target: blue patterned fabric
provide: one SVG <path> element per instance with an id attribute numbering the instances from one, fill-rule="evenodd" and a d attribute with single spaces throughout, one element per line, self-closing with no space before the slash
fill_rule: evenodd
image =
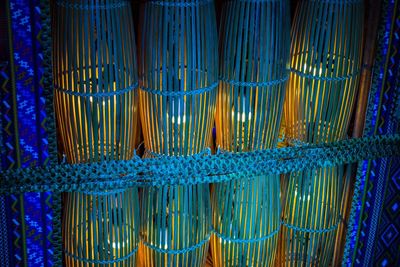
<path id="1" fill-rule="evenodd" d="M 352 212 L 355 220 L 350 226 L 346 249 L 349 253 L 345 261 L 349 266 L 352 262 L 356 266 L 366 264 L 376 266 L 400 266 L 399 245 L 400 220 L 398 215 L 400 211 L 400 186 L 398 186 L 400 177 L 398 158 L 385 158 L 377 160 L 364 161 L 359 170 L 357 180 L 361 194 L 358 196 L 357 203 L 353 202 Z M 396 115 L 399 108 L 399 99 L 400 55 L 397 50 L 400 46 L 400 9 L 398 0 L 384 1 L 382 9 L 381 27 L 378 38 L 378 46 L 373 78 L 368 107 L 364 136 L 400 133 L 399 117 Z"/>
<path id="2" fill-rule="evenodd" d="M 41 9 L 39 0 L 9 0 L 4 3 L 7 16 L 7 31 L 12 45 L 6 52 L 9 56 L 9 60 L 2 63 L 0 67 L 1 101 L 1 148 L 1 169 L 7 169 L 19 167 L 26 168 L 46 164 L 48 159 L 46 131 L 44 127 L 46 118 L 45 105 L 42 82 L 43 78 L 43 57 L 41 43 Z M 51 240 L 52 226 L 51 193 L 26 193 L 22 195 L 13 195 L 0 198 L 0 242 L 1 248 L 0 257 L 2 266 L 52 266 L 52 247 Z"/>

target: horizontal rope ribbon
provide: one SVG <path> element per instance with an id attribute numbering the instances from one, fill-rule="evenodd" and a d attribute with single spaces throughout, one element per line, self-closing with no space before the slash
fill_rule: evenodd
<path id="1" fill-rule="evenodd" d="M 208 234 L 202 241 L 190 247 L 182 249 L 177 250 L 167 249 L 163 249 L 157 246 L 152 245 L 144 241 L 142 241 L 144 245 L 157 252 L 165 254 L 170 254 L 174 255 L 183 254 L 194 250 L 201 247 L 208 242 L 209 242 L 210 234 Z"/>
<path id="2" fill-rule="evenodd" d="M 88 4 L 78 3 L 67 1 L 62 1 L 60 0 L 56 2 L 57 5 L 68 8 L 73 9 L 87 10 L 92 9 L 92 10 L 99 9 L 113 9 L 123 7 L 129 4 L 128 3 L 127 1 L 123 1 L 115 3 L 105 4 Z"/>
<path id="3" fill-rule="evenodd" d="M 207 147 L 208 148 L 206 148 L 198 153 L 190 155 L 184 156 L 180 156 L 170 155 L 162 154 L 151 151 L 147 149 L 145 149 L 145 153 L 147 153 L 153 157 L 157 158 L 164 157 L 188 157 L 203 156 L 207 156 L 211 155 L 211 149 Z"/>
<path id="4" fill-rule="evenodd" d="M 145 87 L 140 87 L 141 90 L 148 93 L 162 96 L 177 97 L 187 96 L 196 95 L 204 93 L 211 91 L 217 87 L 218 86 L 218 82 L 216 82 L 207 87 L 199 88 L 194 90 L 180 91 L 175 91 L 163 90 L 153 89 Z"/>
<path id="5" fill-rule="evenodd" d="M 219 233 L 214 229 L 212 231 L 217 237 L 222 239 L 222 240 L 234 243 L 253 243 L 263 241 L 270 238 L 278 233 L 280 229 L 280 224 L 278 228 L 269 234 L 265 236 L 258 238 L 248 239 L 244 239 L 234 238 L 228 237 Z"/>
<path id="6" fill-rule="evenodd" d="M 194 1 L 191 1 L 187 2 L 181 1 L 183 2 L 177 2 L 159 1 L 150 1 L 151 4 L 168 7 L 190 7 L 202 5 L 212 2 L 212 0 L 198 0 Z"/>
<path id="7" fill-rule="evenodd" d="M 205 157 L 164 157 L 153 159 L 140 159 L 136 157 L 131 160 L 109 161 L 86 164 L 58 164 L 50 163 L 48 166 L 19 169 L 4 170 L 0 172 L 0 194 L 14 194 L 26 192 L 40 192 L 49 191 L 60 192 L 83 191 L 100 191 L 121 189 L 136 186 L 192 185 L 203 183 L 213 183 L 224 182 L 261 175 L 280 174 L 324 167 L 330 167 L 370 159 L 395 156 L 400 156 L 400 135 L 389 135 L 350 139 L 331 143 L 263 150 L 243 153 L 222 153 Z"/>
<path id="8" fill-rule="evenodd" d="M 138 87 L 138 83 L 136 83 L 126 88 L 114 91 L 108 92 L 82 92 L 74 91 L 67 89 L 65 89 L 54 86 L 54 89 L 62 93 L 75 96 L 82 97 L 96 97 L 94 98 L 101 97 L 110 97 L 119 95 L 132 91 Z"/>
<path id="9" fill-rule="evenodd" d="M 359 74 L 359 70 L 356 71 L 350 74 L 344 76 L 334 77 L 317 76 L 312 74 L 305 73 L 301 71 L 295 69 L 291 69 L 291 72 L 303 78 L 306 78 L 314 80 L 329 81 L 337 82 L 338 81 L 343 81 L 354 77 Z"/>
<path id="10" fill-rule="evenodd" d="M 92 191 L 85 191 L 79 193 L 81 193 L 94 196 L 106 196 L 118 194 L 122 193 L 126 191 L 126 189 L 117 189 L 115 190 L 110 190 L 100 191 L 96 191 L 90 192 Z"/>
<path id="11" fill-rule="evenodd" d="M 286 223 L 283 221 L 282 220 L 282 225 L 286 226 L 286 227 L 295 231 L 303 232 L 308 233 L 325 233 L 330 232 L 336 229 L 338 229 L 337 228 L 341 221 L 341 219 L 339 219 L 334 225 L 328 228 L 322 229 L 313 229 L 298 227 L 294 225 Z"/>
<path id="12" fill-rule="evenodd" d="M 128 259 L 134 255 L 137 251 L 138 250 L 138 246 L 136 246 L 130 253 L 125 256 L 111 260 L 100 260 L 88 259 L 80 257 L 77 256 L 71 253 L 66 250 L 64 250 L 64 252 L 67 256 L 72 258 L 78 261 L 95 264 L 111 264 L 120 262 Z"/>
<path id="13" fill-rule="evenodd" d="M 237 81 L 228 79 L 229 78 L 220 78 L 221 81 L 229 84 L 234 86 L 253 87 L 261 87 L 277 85 L 283 83 L 287 81 L 289 77 L 289 75 L 286 75 L 286 76 L 280 79 L 268 81 L 254 82 Z"/>

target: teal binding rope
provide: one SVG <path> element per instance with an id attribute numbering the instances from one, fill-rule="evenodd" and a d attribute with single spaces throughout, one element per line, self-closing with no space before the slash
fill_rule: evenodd
<path id="1" fill-rule="evenodd" d="M 388 135 L 344 140 L 332 143 L 256 151 L 243 153 L 222 153 L 205 157 L 163 157 L 155 159 L 138 159 L 101 162 L 86 164 L 49 164 L 48 166 L 20 169 L 4 170 L 0 172 L 0 194 L 13 194 L 27 192 L 36 192 L 51 191 L 58 192 L 107 190 L 120 189 L 137 186 L 187 185 L 191 184 L 224 182 L 258 175 L 281 174 L 308 169 L 313 169 L 357 162 L 361 160 L 395 156 L 400 156 L 400 135 Z"/>
<path id="2" fill-rule="evenodd" d="M 138 248 L 138 246 L 136 246 L 131 252 L 123 257 L 114 259 L 112 260 L 92 260 L 80 257 L 77 256 L 71 253 L 66 250 L 64 250 L 64 252 L 67 256 L 79 261 L 87 263 L 98 264 L 112 264 L 116 263 L 121 262 L 128 259 L 133 256 L 137 252 Z"/>
<path id="3" fill-rule="evenodd" d="M 144 245 L 155 251 L 159 252 L 159 253 L 176 255 L 181 254 L 183 254 L 194 250 L 201 247 L 208 242 L 209 242 L 210 236 L 210 234 L 208 234 L 203 240 L 196 244 L 190 247 L 182 249 L 177 250 L 167 249 L 163 249 L 157 246 L 155 246 L 151 244 L 144 241 L 142 241 Z"/>
<path id="4" fill-rule="evenodd" d="M 80 192 L 88 195 L 97 196 L 105 196 L 117 194 L 122 193 L 127 190 L 125 189 L 118 189 L 114 190 L 98 191 L 84 191 Z"/>
<path id="5" fill-rule="evenodd" d="M 290 75 L 287 75 L 280 79 L 267 81 L 257 82 L 248 82 L 231 80 L 227 78 L 220 78 L 221 81 L 229 84 L 233 86 L 252 87 L 262 87 L 278 85 L 279 84 L 284 83 L 288 80 L 289 76 Z"/>
<path id="6" fill-rule="evenodd" d="M 119 8 L 127 6 L 128 2 L 126 1 L 114 3 L 106 4 L 97 4 L 99 5 L 91 4 L 73 3 L 69 1 L 62 1 L 60 0 L 55 3 L 58 5 L 66 8 L 73 9 L 81 10 L 98 9 L 112 9 Z"/>
<path id="7" fill-rule="evenodd" d="M 179 91 L 165 90 L 154 89 L 145 87 L 140 87 L 141 90 L 148 93 L 157 95 L 173 97 L 178 97 L 196 95 L 204 93 L 211 91 L 217 87 L 219 82 L 215 82 L 209 86 L 201 88 L 198 88 L 194 90 Z"/>
<path id="8" fill-rule="evenodd" d="M 132 91 L 138 87 L 138 83 L 136 81 L 136 83 L 126 88 L 114 91 L 108 92 L 82 92 L 61 88 L 54 86 L 54 89 L 62 93 L 74 96 L 83 97 L 97 97 L 95 98 L 104 97 L 109 97 L 116 96 Z"/>
<path id="9" fill-rule="evenodd" d="M 187 157 L 210 156 L 211 154 L 211 149 L 209 148 L 207 148 L 198 153 L 189 155 L 187 156 L 174 156 L 177 157 Z M 149 150 L 147 149 L 145 149 L 145 155 L 146 153 L 148 154 L 155 158 L 166 157 L 173 157 L 173 156 L 162 154 L 157 153 Z"/>
<path id="10" fill-rule="evenodd" d="M 211 0 L 195 0 L 197 1 L 185 2 L 177 2 L 159 1 L 150 1 L 151 4 L 156 5 L 170 7 L 190 7 L 207 4 L 208 3 L 213 1 Z"/>
<path id="11" fill-rule="evenodd" d="M 279 225 L 278 229 L 275 230 L 269 234 L 265 236 L 259 238 L 247 239 L 232 238 L 221 234 L 219 233 L 214 229 L 212 231 L 217 237 L 225 241 L 235 243 L 239 243 L 243 244 L 260 242 L 268 239 L 272 237 L 277 234 L 280 230 L 280 226 L 282 225 Z"/>
<path id="12" fill-rule="evenodd" d="M 316 76 L 316 75 L 305 73 L 295 69 L 291 69 L 291 73 L 292 72 L 299 76 L 303 78 L 314 79 L 312 80 L 330 81 L 335 82 L 347 80 L 357 76 L 360 72 L 359 70 L 356 71 L 348 75 L 335 77 Z"/>
<path id="13" fill-rule="evenodd" d="M 298 227 L 294 225 L 286 223 L 283 221 L 282 220 L 282 225 L 286 226 L 286 227 L 295 231 L 303 232 L 308 233 L 327 233 L 337 229 L 337 228 L 341 221 L 341 218 L 339 218 L 339 220 L 332 226 L 328 228 L 324 229 L 314 229 L 304 228 Z"/>

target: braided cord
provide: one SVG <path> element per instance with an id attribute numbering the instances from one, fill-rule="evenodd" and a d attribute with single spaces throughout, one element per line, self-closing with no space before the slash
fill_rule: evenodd
<path id="1" fill-rule="evenodd" d="M 138 248 L 138 246 L 136 246 L 130 253 L 120 258 L 116 258 L 111 260 L 95 260 L 79 257 L 65 250 L 64 251 L 65 255 L 74 259 L 75 260 L 82 262 L 96 264 L 112 264 L 121 262 L 128 259 L 133 256 L 137 252 Z"/>
<path id="2" fill-rule="evenodd" d="M 225 241 L 229 242 L 242 244 L 245 243 L 245 244 L 250 243 L 254 243 L 264 241 L 272 237 L 278 233 L 280 229 L 281 225 L 279 225 L 278 228 L 269 234 L 265 236 L 257 238 L 247 239 L 232 238 L 219 233 L 214 229 L 212 231 L 217 237 Z"/>
<path id="3" fill-rule="evenodd" d="M 193 90 L 180 91 L 164 90 L 155 89 L 144 87 L 140 87 L 141 90 L 148 93 L 163 96 L 174 97 L 178 97 L 196 95 L 212 91 L 214 89 L 218 86 L 218 82 L 216 82 L 207 87 L 204 87 Z"/>
<path id="4" fill-rule="evenodd" d="M 162 157 L 154 159 L 140 159 L 136 157 L 131 160 L 109 161 L 86 164 L 60 164 L 52 163 L 47 166 L 19 169 L 4 170 L 0 172 L 0 194 L 15 194 L 25 192 L 32 192 L 51 191 L 58 192 L 81 191 L 99 191 L 120 189 L 135 186 L 191 185 L 203 183 L 211 183 L 226 182 L 260 175 L 281 174 L 308 169 L 337 166 L 343 164 L 352 163 L 367 159 L 373 159 L 400 155 L 400 135 L 388 135 L 344 140 L 332 143 L 264 150 L 242 153 L 222 153 L 205 157 Z"/>
<path id="5" fill-rule="evenodd" d="M 284 83 L 288 80 L 289 76 L 290 75 L 287 75 L 283 77 L 283 78 L 275 80 L 259 82 L 247 82 L 231 80 L 227 78 L 220 78 L 221 81 L 231 85 L 234 86 L 253 87 L 261 87 L 272 86 Z"/>
<path id="6" fill-rule="evenodd" d="M 144 241 L 143 242 L 144 245 L 155 251 L 160 253 L 167 254 L 177 255 L 187 253 L 201 247 L 205 244 L 209 242 L 210 234 L 207 234 L 205 238 L 206 239 L 204 239 L 198 243 L 190 247 L 182 249 L 177 250 L 167 249 L 163 249 L 157 246 L 155 246 L 151 244 Z"/>
<path id="7" fill-rule="evenodd" d="M 200 152 L 195 154 L 193 154 L 186 156 L 175 156 L 178 157 L 189 157 L 210 156 L 211 154 L 211 149 L 208 147 L 206 148 Z M 159 153 L 154 152 L 146 148 L 145 151 L 145 155 L 146 153 L 156 158 L 165 157 L 172 157 L 172 156 Z"/>
<path id="8" fill-rule="evenodd" d="M 151 4 L 166 7 L 182 7 L 180 8 L 192 7 L 207 4 L 212 2 L 212 0 L 197 0 L 195 1 L 191 1 L 187 2 L 183 1 L 179 2 L 159 1 L 150 1 Z"/>
<path id="9" fill-rule="evenodd" d="M 54 87 L 54 89 L 62 93 L 74 96 L 81 97 L 110 97 L 119 95 L 132 91 L 138 87 L 138 83 L 136 83 L 124 89 L 123 89 L 110 92 L 80 92 L 62 88 L 58 87 Z"/>
<path id="10" fill-rule="evenodd" d="M 312 74 L 308 74 L 298 70 L 292 68 L 291 71 L 293 73 L 303 78 L 305 78 L 315 80 L 326 81 L 331 82 L 335 82 L 344 81 L 353 78 L 359 74 L 361 72 L 358 70 L 350 74 L 344 76 L 334 77 L 317 76 Z"/>
<path id="11" fill-rule="evenodd" d="M 336 230 L 341 221 L 340 217 L 336 224 L 335 224 L 328 228 L 320 229 L 313 229 L 298 227 L 294 225 L 286 223 L 287 222 L 282 221 L 282 225 L 286 226 L 286 227 L 295 231 L 298 231 L 308 233 L 327 233 Z"/>
<path id="12" fill-rule="evenodd" d="M 58 5 L 65 8 L 81 10 L 94 10 L 101 9 L 106 10 L 124 7 L 128 5 L 128 1 L 123 1 L 115 3 L 103 4 L 89 4 L 72 2 L 64 0 L 59 0 L 55 3 Z"/>

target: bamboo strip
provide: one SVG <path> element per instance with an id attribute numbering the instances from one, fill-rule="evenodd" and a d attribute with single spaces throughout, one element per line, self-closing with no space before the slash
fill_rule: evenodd
<path id="1" fill-rule="evenodd" d="M 53 61 L 55 109 L 62 143 L 69 163 L 96 162 L 96 161 L 130 159 L 133 155 L 137 131 L 137 73 L 135 43 L 131 13 L 129 2 L 118 0 L 58 0 L 54 3 L 53 42 Z M 78 192 L 64 195 L 63 235 L 66 266 L 131 266 L 135 265 L 139 231 L 139 204 L 137 187 L 116 192 Z"/>
<path id="2" fill-rule="evenodd" d="M 141 86 L 140 90 L 141 118 L 147 157 L 201 155 L 209 144 L 214 119 L 218 70 L 216 22 L 213 1 L 207 0 L 194 0 L 178 1 L 170 0 L 168 1 L 150 1 L 144 5 L 144 19 L 142 23 L 140 63 Z M 210 198 L 208 185 L 166 186 L 155 188 L 145 187 L 142 193 L 142 236 L 143 242 L 140 253 L 143 266 L 203 266 L 208 250 L 208 239 L 210 234 L 211 214 Z"/>
<path id="3" fill-rule="evenodd" d="M 221 17 L 220 42 L 220 69 L 221 81 L 217 101 L 216 123 L 217 133 L 217 143 L 222 151 L 233 152 L 250 151 L 275 147 L 277 144 L 285 94 L 285 87 L 288 76 L 289 34 L 289 6 L 287 1 L 263 1 L 231 1 L 226 4 Z M 272 266 L 275 260 L 278 233 L 280 226 L 280 180 L 278 175 L 256 177 L 215 185 L 212 197 L 213 213 L 213 225 L 216 233 L 211 240 L 214 266 Z"/>
<path id="4" fill-rule="evenodd" d="M 300 3 L 296 12 L 295 19 L 292 29 L 291 62 L 292 72 L 290 76 L 285 102 L 286 134 L 291 144 L 332 142 L 346 138 L 359 80 L 360 72 L 362 38 L 363 4 L 361 0 L 347 1 L 306 0 Z M 342 207 L 344 182 L 349 178 L 344 178 L 345 165 L 332 168 L 325 168 L 309 171 L 292 173 L 289 178 L 285 207 L 283 219 L 286 225 L 281 228 L 279 251 L 280 260 L 277 264 L 291 266 L 303 265 L 310 266 L 328 266 L 331 262 L 333 255 L 337 225 L 340 221 L 340 211 Z"/>

